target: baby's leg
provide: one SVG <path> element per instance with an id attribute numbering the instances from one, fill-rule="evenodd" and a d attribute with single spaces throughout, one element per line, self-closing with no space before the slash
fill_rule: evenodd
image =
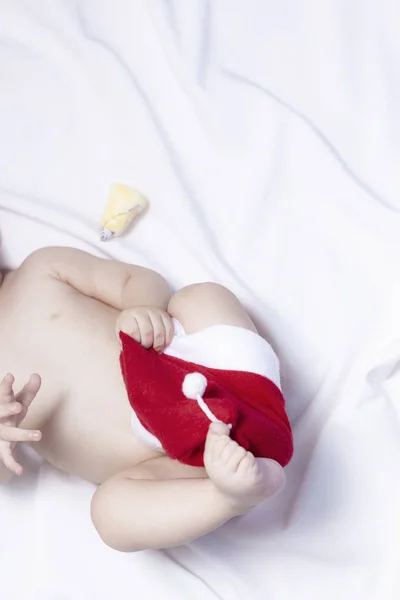
<path id="1" fill-rule="evenodd" d="M 220 424 L 214 424 L 209 434 L 204 457 L 204 461 L 207 474 L 219 491 L 229 497 L 243 508 L 254 506 L 270 494 L 272 470 L 271 469 L 272 461 L 254 457 L 251 453 L 246 451 L 230 438 L 228 428 Z M 210 283 L 203 283 L 184 287 L 172 297 L 168 309 L 170 314 L 180 322 L 187 333 L 192 333 L 213 325 L 224 324 L 244 328 L 257 333 L 256 329 L 247 312 L 233 293 L 221 285 Z M 279 487 L 283 482 L 283 471 L 276 464 L 275 475 L 280 480 L 274 483 Z"/>
<path id="2" fill-rule="evenodd" d="M 262 459 L 256 459 L 230 438 L 226 427 L 214 423 L 208 435 L 204 457 L 206 471 L 183 465 L 166 457 L 157 458 L 116 476 L 104 484 L 97 490 L 92 503 L 92 519 L 99 533 L 105 542 L 113 548 L 126 552 L 155 548 L 162 548 L 184 544 L 215 529 L 233 517 L 244 513 L 264 499 L 277 493 L 284 484 L 283 469 L 275 462 Z M 226 289 L 216 284 L 200 284 L 183 288 L 170 300 L 169 313 L 181 322 L 188 334 L 216 324 L 227 324 L 256 331 L 253 323 L 236 297 Z"/>
<path id="3" fill-rule="evenodd" d="M 212 325 L 221 324 L 231 325 L 257 332 L 255 326 L 244 308 L 234 294 L 226 288 L 218 284 L 210 283 L 201 283 L 188 286 L 183 288 L 172 297 L 169 304 L 168 311 L 172 317 L 176 318 L 183 326 L 187 333 L 192 333 L 200 330 Z"/>
<path id="4" fill-rule="evenodd" d="M 282 488 L 284 481 L 283 469 L 273 461 L 265 461 L 261 470 L 247 464 L 252 458 L 242 454 L 236 442 L 230 451 L 227 446 L 231 440 L 215 427 L 210 431 L 206 442 L 205 462 L 216 478 L 220 476 L 220 485 L 216 485 L 214 479 L 206 477 L 203 469 L 186 466 L 166 457 L 156 458 L 116 476 L 100 486 L 93 497 L 91 509 L 93 523 L 105 543 L 114 549 L 125 552 L 132 552 L 150 549 L 160 549 L 185 544 L 214 530 L 232 518 L 245 513 L 261 501 L 276 494 Z"/>

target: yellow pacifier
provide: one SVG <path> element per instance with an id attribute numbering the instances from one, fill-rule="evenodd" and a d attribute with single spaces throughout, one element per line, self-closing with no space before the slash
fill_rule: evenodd
<path id="1" fill-rule="evenodd" d="M 101 218 L 101 222 L 100 241 L 108 241 L 123 234 L 134 219 L 146 209 L 148 205 L 148 200 L 136 190 L 122 184 L 116 183 L 111 185 L 108 202 Z"/>

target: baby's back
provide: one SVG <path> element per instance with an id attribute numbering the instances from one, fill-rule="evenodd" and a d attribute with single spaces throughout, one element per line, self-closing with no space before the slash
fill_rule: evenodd
<path id="1" fill-rule="evenodd" d="M 33 371 L 42 376 L 42 387 L 21 426 L 43 431 L 42 441 L 34 447 L 54 465 L 70 473 L 98 482 L 154 455 L 134 438 L 130 428 L 130 409 L 119 367 L 119 346 L 115 330 L 117 311 L 101 302 L 83 295 L 68 285 L 46 273 L 40 274 L 18 270 L 6 276 L 0 290 L 0 329 L 3 342 L 0 349 L 0 373 L 14 373 L 16 390 L 23 386 Z"/>

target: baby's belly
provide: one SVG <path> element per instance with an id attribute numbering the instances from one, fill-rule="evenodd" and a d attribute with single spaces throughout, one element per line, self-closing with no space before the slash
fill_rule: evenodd
<path id="1" fill-rule="evenodd" d="M 45 419 L 37 423 L 43 434 L 42 441 L 32 446 L 54 466 L 66 472 L 94 482 L 99 483 L 118 473 L 158 455 L 137 440 L 130 427 L 131 410 L 119 377 L 111 376 L 97 375 L 97 382 L 92 383 L 81 377 L 82 387 L 74 386 L 64 394 L 54 406 L 53 410 L 48 411 Z M 42 398 L 43 404 L 51 405 L 50 399 Z"/>
<path id="2" fill-rule="evenodd" d="M 119 346 L 115 333 L 115 314 L 102 308 L 96 318 L 96 328 L 86 321 L 79 326 L 77 322 L 67 330 L 55 328 L 49 336 L 47 347 L 53 349 L 53 358 L 49 360 L 49 351 L 43 353 L 35 368 L 42 377 L 42 389 L 32 405 L 23 425 L 27 427 L 41 430 L 43 435 L 41 442 L 31 445 L 50 463 L 64 471 L 96 483 L 100 483 L 111 476 L 158 455 L 135 438 L 130 426 L 131 412 L 119 365 Z M 99 308 L 93 305 L 94 313 Z"/>

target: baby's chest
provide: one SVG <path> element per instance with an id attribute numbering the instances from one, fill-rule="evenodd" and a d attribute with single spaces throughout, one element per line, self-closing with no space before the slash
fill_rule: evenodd
<path id="1" fill-rule="evenodd" d="M 78 381 L 86 389 L 91 381 L 92 387 L 109 372 L 119 376 L 119 346 L 115 330 L 115 325 L 118 311 L 99 302 L 61 286 L 42 290 L 42 299 L 36 292 L 34 298 L 29 292 L 2 296 L 0 304 L 0 328 L 2 339 L 0 350 L 0 372 L 10 371 L 21 376 L 22 380 L 32 372 L 37 372 L 48 381 L 55 380 L 64 388 L 70 381 Z"/>

